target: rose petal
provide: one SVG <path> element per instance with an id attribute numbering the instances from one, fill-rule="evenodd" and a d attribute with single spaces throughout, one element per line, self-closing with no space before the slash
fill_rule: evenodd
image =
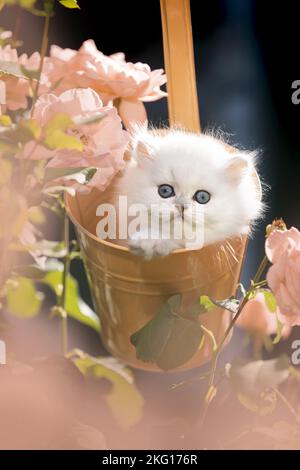
<path id="1" fill-rule="evenodd" d="M 123 123 L 127 130 L 131 130 L 136 123 L 144 124 L 147 123 L 147 114 L 144 106 L 142 102 L 137 100 L 135 101 L 130 101 L 122 99 L 118 109 Z"/>

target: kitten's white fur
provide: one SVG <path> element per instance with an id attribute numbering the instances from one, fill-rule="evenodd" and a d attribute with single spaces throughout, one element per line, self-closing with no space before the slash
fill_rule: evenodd
<path id="1" fill-rule="evenodd" d="M 222 241 L 229 237 L 248 233 L 250 220 L 252 224 L 262 213 L 262 203 L 254 176 L 255 154 L 239 151 L 233 152 L 220 140 L 205 134 L 198 135 L 181 130 L 149 131 L 144 128 L 136 128 L 132 141 L 131 158 L 119 181 L 118 193 L 128 197 L 128 205 L 138 203 L 144 204 L 151 212 L 151 205 L 164 206 L 164 211 L 169 210 L 176 213 L 174 222 L 176 226 L 176 217 L 185 219 L 188 223 L 193 211 L 204 211 L 204 245 Z M 149 260 L 155 256 L 164 256 L 176 249 L 193 246 L 184 239 L 177 240 L 173 239 L 166 240 L 150 238 L 137 231 L 128 241 L 129 249 Z M 162 199 L 158 192 L 158 187 L 161 183 L 174 186 L 175 196 L 167 199 Z M 197 190 L 206 190 L 212 195 L 208 204 L 200 204 L 192 198 Z M 180 208 L 183 204 L 185 208 L 183 216 Z"/>

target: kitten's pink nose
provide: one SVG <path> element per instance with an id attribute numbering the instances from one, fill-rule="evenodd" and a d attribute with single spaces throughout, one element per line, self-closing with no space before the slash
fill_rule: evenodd
<path id="1" fill-rule="evenodd" d="M 185 198 L 181 197 L 178 197 L 176 200 L 175 205 L 178 210 L 181 213 L 182 217 L 186 206 L 186 202 Z"/>
<path id="2" fill-rule="evenodd" d="M 184 206 L 182 207 L 186 206 L 187 202 L 185 198 L 180 196 L 178 198 L 177 196 L 175 203 L 176 201 L 176 206 Z"/>

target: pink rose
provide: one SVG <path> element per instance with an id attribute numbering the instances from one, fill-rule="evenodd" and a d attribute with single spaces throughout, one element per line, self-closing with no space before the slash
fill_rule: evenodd
<path id="1" fill-rule="evenodd" d="M 118 53 L 107 57 L 97 49 L 93 39 L 84 42 L 79 50 L 63 49 L 57 46 L 52 46 L 49 60 L 52 64 L 52 71 L 49 76 L 52 83 L 61 80 L 57 88 L 57 93 L 70 87 L 90 87 L 98 93 L 104 103 L 107 104 L 116 99 L 120 99 L 119 106 L 119 112 L 126 127 L 130 127 L 132 122 L 146 122 L 147 118 L 143 102 L 160 99 L 167 94 L 159 88 L 167 81 L 162 69 L 152 71 L 147 64 L 126 62 L 124 54 Z"/>
<path id="2" fill-rule="evenodd" d="M 28 104 L 27 98 L 32 95 L 31 84 L 29 79 L 25 78 L 20 78 L 13 75 L 5 74 L 0 77 L 0 104 L 5 105 L 7 109 L 12 110 L 25 109 Z M 19 57 L 16 49 L 13 49 L 9 44 L 4 47 L 0 47 L 0 61 L 10 63 L 7 65 L 13 69 L 14 63 L 16 66 L 23 65 L 28 71 L 36 71 L 39 69 L 40 61 L 40 55 L 37 51 L 30 56 L 23 54 Z M 45 65 L 44 72 L 41 74 L 40 81 L 39 91 L 46 91 L 50 86 L 46 72 L 49 68 Z M 16 68 L 16 75 L 18 72 L 17 67 Z M 33 82 L 35 87 L 35 79 Z"/>
<path id="3" fill-rule="evenodd" d="M 37 237 L 38 233 L 39 233 L 37 229 L 31 222 L 27 221 L 24 225 L 20 234 L 18 238 L 22 245 L 30 245 L 34 246 L 37 242 Z M 34 259 L 37 265 L 42 269 L 44 269 L 47 258 L 47 257 L 42 254 L 41 251 L 32 249 L 29 252 Z"/>
<path id="4" fill-rule="evenodd" d="M 7 41 L 11 40 L 13 35 L 11 31 L 5 30 L 0 32 L 0 40 L 2 43 L 2 45 Z"/>
<path id="5" fill-rule="evenodd" d="M 29 81 L 25 79 L 19 78 L 12 75 L 5 74 L 1 75 L 0 82 L 1 80 L 5 96 L 1 100 L 1 104 L 5 104 L 6 107 L 10 110 L 16 110 L 27 107 L 27 97 L 29 93 Z M 4 47 L 0 47 L 0 62 L 8 62 L 14 64 L 18 64 L 19 62 L 18 55 L 16 49 L 13 49 L 9 44 Z"/>
<path id="6" fill-rule="evenodd" d="M 267 281 L 275 296 L 282 316 L 286 324 L 291 326 L 300 325 L 300 233 L 296 228 L 292 227 L 291 229 L 283 231 L 277 230 L 272 231 L 266 241 L 265 248 L 266 254 L 272 265 L 267 274 Z"/>
<path id="7" fill-rule="evenodd" d="M 32 71 L 38 71 L 40 66 L 41 57 L 39 52 L 35 52 L 29 57 L 25 52 L 19 57 L 18 62 L 19 64 L 24 66 L 27 70 Z M 40 94 L 48 91 L 51 85 L 48 78 L 49 71 L 50 69 L 48 65 L 44 63 L 42 72 L 40 76 L 38 93 Z M 34 80 L 33 87 L 37 86 L 36 85 L 36 80 Z M 30 91 L 30 97 L 32 92 Z"/>
<path id="8" fill-rule="evenodd" d="M 262 292 L 258 292 L 256 296 L 252 299 L 247 302 L 240 315 L 237 321 L 237 325 L 251 333 L 254 333 L 262 336 L 276 334 L 277 330 L 277 320 L 276 316 L 281 317 L 278 308 L 276 314 L 269 311 L 268 307 L 266 305 L 264 295 Z M 285 326 L 283 331 L 283 335 L 286 336 L 289 334 L 290 329 L 286 326 Z"/>
<path id="9" fill-rule="evenodd" d="M 97 172 L 86 187 L 78 185 L 73 180 L 72 184 L 85 192 L 94 185 L 103 190 L 109 183 L 112 178 L 124 165 L 123 155 L 129 140 L 129 134 L 122 129 L 121 120 L 115 108 L 111 106 L 103 106 L 98 94 L 91 89 L 71 89 L 58 96 L 51 94 L 44 94 L 38 100 L 34 109 L 33 117 L 39 123 L 42 128 L 57 114 L 68 114 L 77 124 L 73 124 L 67 129 L 66 133 L 77 137 L 83 143 L 83 151 L 69 150 L 65 149 L 51 150 L 32 141 L 26 144 L 22 154 L 22 158 L 35 159 L 49 159 L 47 166 L 52 168 L 93 167 L 97 168 Z M 89 124 L 80 124 L 81 120 L 97 118 L 104 115 L 103 119 Z M 68 186 L 72 182 L 68 181 Z"/>

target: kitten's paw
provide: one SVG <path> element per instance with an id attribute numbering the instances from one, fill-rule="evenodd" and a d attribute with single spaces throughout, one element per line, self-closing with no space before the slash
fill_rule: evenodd
<path id="1" fill-rule="evenodd" d="M 171 240 L 147 240 L 140 238 L 136 237 L 129 240 L 128 244 L 131 252 L 138 256 L 142 256 L 144 259 L 149 260 L 153 259 L 155 257 L 163 257 L 168 255 L 175 250 L 182 247 L 182 244 L 179 242 Z"/>

